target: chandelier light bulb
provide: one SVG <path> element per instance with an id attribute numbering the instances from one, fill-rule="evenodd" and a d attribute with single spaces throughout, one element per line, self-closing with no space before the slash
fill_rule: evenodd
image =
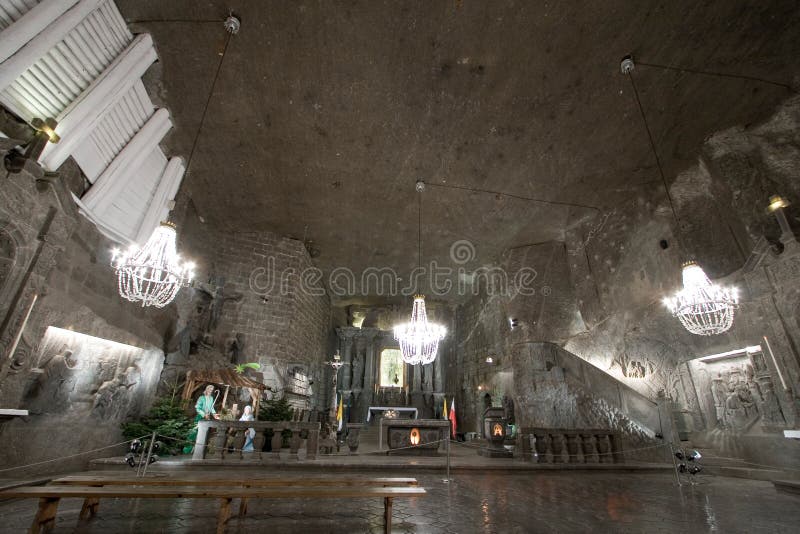
<path id="1" fill-rule="evenodd" d="M 712 284 L 700 266 L 694 260 L 684 264 L 682 274 L 684 288 L 673 296 L 664 299 L 664 304 L 689 332 L 704 336 L 720 334 L 729 330 L 733 323 L 735 310 L 738 305 L 738 290 L 734 287 L 723 287 L 716 284 Z"/>
<path id="2" fill-rule="evenodd" d="M 194 262 L 182 263 L 176 249 L 176 232 L 174 224 L 164 221 L 155 230 L 144 246 L 140 248 L 133 245 L 124 253 L 115 248 L 112 252 L 112 264 L 118 277 L 118 287 L 120 295 L 131 302 L 140 302 L 143 307 L 147 306 L 164 307 L 174 299 L 181 287 L 187 286 L 194 277 Z"/>
<path id="3" fill-rule="evenodd" d="M 403 361 L 411 365 L 427 364 L 435 361 L 439 343 L 446 333 L 446 329 L 440 325 L 428 322 L 426 312 L 424 295 L 415 295 L 410 322 L 395 326 L 394 331 L 395 338 L 399 341 Z"/>

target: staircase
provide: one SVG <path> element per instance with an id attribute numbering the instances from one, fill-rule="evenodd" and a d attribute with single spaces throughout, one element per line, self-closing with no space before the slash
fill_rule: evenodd
<path id="1" fill-rule="evenodd" d="M 358 454 L 371 454 L 379 452 L 379 446 L 380 419 L 376 418 L 369 422 L 371 423 L 361 428 L 359 436 L 359 443 Z"/>

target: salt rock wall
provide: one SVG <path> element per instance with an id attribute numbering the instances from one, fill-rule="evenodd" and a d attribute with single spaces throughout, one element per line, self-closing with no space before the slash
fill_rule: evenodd
<path id="1" fill-rule="evenodd" d="M 10 477 L 83 468 L 92 457 L 122 454 L 124 447 L 105 448 L 122 440 L 120 422 L 147 411 L 154 398 L 163 360 L 164 327 L 175 310 L 144 309 L 119 297 L 116 278 L 109 264 L 111 249 L 115 246 L 78 213 L 69 193 L 81 194 L 83 183 L 80 172 L 70 159 L 55 175 L 44 177 L 40 168 L 29 161 L 20 173 L 3 175 L 0 191 L 0 333 L 0 408 L 29 409 L 29 416 L 0 422 L 0 466 L 7 468 L 45 462 L 32 469 L 8 471 Z M 46 462 L 69 455 L 71 459 Z"/>
<path id="2" fill-rule="evenodd" d="M 669 428 L 663 428 L 659 416 L 658 405 L 572 354 L 551 343 L 520 343 L 512 348 L 513 360 L 515 415 L 520 426 L 528 427 L 575 429 L 603 429 L 616 431 L 621 435 L 623 443 L 627 448 L 649 446 L 659 443 L 655 435 L 669 434 Z"/>
<path id="3" fill-rule="evenodd" d="M 330 301 L 302 242 L 267 232 L 225 232 L 206 227 L 190 210 L 185 217 L 181 242 L 183 254 L 193 259 L 198 266 L 194 287 L 182 293 L 176 300 L 178 316 L 167 345 L 167 366 L 164 372 L 165 383 L 180 385 L 187 370 L 228 368 L 251 361 L 262 366 L 258 372 L 249 372 L 254 379 L 264 382 L 275 394 L 294 390 L 295 376 L 316 377 L 321 385 L 326 372 L 322 363 L 331 354 L 330 329 Z M 299 409 L 324 408 L 324 392 L 317 391 L 316 384 L 308 384 L 292 401 Z M 248 402 L 247 394 L 241 401 Z"/>

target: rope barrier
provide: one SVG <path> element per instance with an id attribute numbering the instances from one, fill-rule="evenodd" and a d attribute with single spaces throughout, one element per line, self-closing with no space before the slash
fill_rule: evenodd
<path id="1" fill-rule="evenodd" d="M 136 438 L 95 449 L 74 454 L 34 463 L 8 468 L 0 469 L 0 473 L 10 471 L 32 467 L 45 464 L 68 459 L 104 450 L 133 442 L 137 439 L 141 440 L 149 436 L 146 435 L 139 438 Z"/>
<path id="2" fill-rule="evenodd" d="M 725 457 L 717 456 L 708 456 L 704 457 L 706 461 L 717 459 L 727 460 L 731 460 L 748 465 L 760 467 L 764 467 L 776 470 L 787 471 L 800 472 L 800 469 L 786 467 L 774 466 L 765 464 L 761 464 L 750 462 L 748 462 L 738 458 Z M 707 464 L 707 466 L 712 467 L 729 467 L 727 466 L 719 466 Z M 729 466 L 732 467 L 737 467 L 735 466 Z"/>

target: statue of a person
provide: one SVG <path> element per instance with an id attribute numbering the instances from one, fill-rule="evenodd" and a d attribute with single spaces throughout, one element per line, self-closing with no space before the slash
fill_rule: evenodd
<path id="1" fill-rule="evenodd" d="M 198 424 L 200 420 L 219 419 L 219 416 L 216 412 L 214 407 L 215 397 L 213 396 L 214 388 L 213 384 L 207 384 L 203 393 L 198 399 L 195 406 L 196 414 L 194 421 L 195 425 L 189 433 L 187 437 L 188 444 L 184 447 L 183 451 L 186 455 L 192 452 L 197 437 L 198 429 Z"/>
<path id="2" fill-rule="evenodd" d="M 504 394 L 502 401 L 503 406 L 504 410 L 504 419 L 506 419 L 506 422 L 510 424 L 515 424 L 514 402 L 512 398 Z"/>
<path id="3" fill-rule="evenodd" d="M 248 428 L 245 432 L 245 441 L 241 451 L 246 452 L 253 452 L 254 450 L 253 440 L 254 440 L 256 433 L 254 428 Z M 254 421 L 254 416 L 252 410 L 252 406 L 246 405 L 244 408 L 243 413 L 239 420 L 242 421 Z"/>
<path id="4" fill-rule="evenodd" d="M 244 334 L 237 332 L 232 332 L 230 337 L 226 340 L 226 353 L 230 359 L 230 362 L 234 364 L 239 363 L 239 358 L 243 351 L 244 347 Z"/>
<path id="5" fill-rule="evenodd" d="M 205 387 L 203 395 L 198 398 L 195 407 L 197 414 L 195 418 L 196 423 L 202 419 L 219 419 L 219 417 L 215 410 L 214 406 L 215 398 L 213 397 L 214 387 L 211 383 Z"/>
<path id="6" fill-rule="evenodd" d="M 762 414 L 765 422 L 772 424 L 784 425 L 786 421 L 771 384 L 769 384 L 765 387 L 764 396 L 764 400 L 762 406 Z"/>
<path id="7" fill-rule="evenodd" d="M 78 365 L 77 359 L 73 355 L 73 350 L 66 349 L 61 353 L 54 355 L 48 362 L 28 393 L 28 397 L 32 400 L 31 409 L 36 410 L 45 410 L 52 413 L 58 411 L 64 407 L 76 387 L 78 376 L 75 371 Z"/>

